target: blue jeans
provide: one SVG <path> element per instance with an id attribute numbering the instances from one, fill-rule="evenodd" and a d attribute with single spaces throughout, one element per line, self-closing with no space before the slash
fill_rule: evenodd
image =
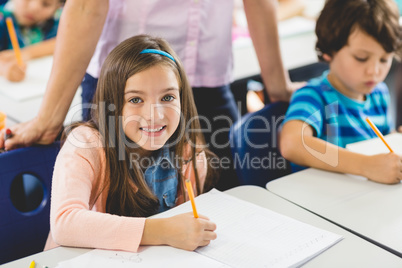
<path id="1" fill-rule="evenodd" d="M 230 84 L 214 88 L 200 87 L 193 87 L 194 98 L 198 113 L 200 117 L 201 129 L 210 129 L 213 131 L 207 131 L 203 133 L 207 144 L 212 152 L 214 152 L 222 161 L 229 162 L 224 166 L 222 165 L 220 177 L 218 184 L 214 186 L 220 190 L 225 190 L 239 185 L 237 177 L 232 165 L 232 158 L 229 140 L 229 132 L 230 126 L 238 120 L 239 114 L 233 95 L 230 89 Z M 88 74 L 85 74 L 82 84 L 82 100 L 83 104 L 89 104 L 93 102 L 93 97 L 95 92 L 98 79 L 94 78 Z M 83 120 L 87 122 L 90 118 L 90 108 L 82 109 Z"/>

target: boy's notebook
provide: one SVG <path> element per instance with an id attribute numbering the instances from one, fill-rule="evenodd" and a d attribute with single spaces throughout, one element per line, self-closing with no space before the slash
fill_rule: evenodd
<path id="1" fill-rule="evenodd" d="M 54 57 L 50 56 L 28 61 L 27 64 L 26 76 L 24 80 L 20 82 L 11 82 L 4 78 L 0 76 L 0 94 L 4 95 L 16 101 L 23 101 L 38 97 L 40 97 L 44 95 L 47 83 L 50 76 L 52 65 L 53 58 Z"/>
<path id="2" fill-rule="evenodd" d="M 380 138 L 374 138 L 372 139 L 358 142 L 346 145 L 346 148 L 351 151 L 367 155 L 371 155 L 383 153 L 389 153 L 389 150 Z M 402 155 L 402 133 L 393 133 L 385 136 L 384 137 L 387 142 L 393 151 L 398 154 Z"/>
<path id="3" fill-rule="evenodd" d="M 142 248 L 139 253 L 126 253 L 126 260 L 132 258 L 139 260 L 135 267 L 142 265 L 150 267 L 150 265 L 161 266 L 167 263 L 173 264 L 177 263 L 177 268 L 185 258 L 191 266 L 214 267 L 224 267 L 228 265 L 232 267 L 294 267 L 299 266 L 316 256 L 342 239 L 339 235 L 326 231 L 239 199 L 213 189 L 209 192 L 195 198 L 198 214 L 206 215 L 217 224 L 217 239 L 213 241 L 207 246 L 199 248 L 192 252 L 164 247 L 152 247 Z M 111 263 L 112 255 L 118 257 L 119 251 L 105 251 L 93 250 L 74 259 L 60 263 L 58 268 L 73 267 L 86 267 L 94 264 L 98 267 L 126 267 L 124 263 L 118 261 Z M 168 217 L 182 213 L 192 211 L 190 201 L 161 214 L 156 215 L 156 217 Z M 157 259 L 158 263 L 151 263 L 150 259 Z M 154 257 L 147 260 L 149 255 L 154 255 Z M 98 261 L 102 258 L 109 261 Z"/>

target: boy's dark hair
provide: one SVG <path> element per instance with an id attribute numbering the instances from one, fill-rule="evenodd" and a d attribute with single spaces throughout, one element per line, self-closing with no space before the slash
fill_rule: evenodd
<path id="1" fill-rule="evenodd" d="M 394 0 L 327 0 L 323 9 L 317 21 L 315 32 L 317 36 L 316 50 L 319 59 L 324 61 L 323 54 L 327 54 L 331 56 L 345 46 L 351 33 L 358 28 L 374 38 L 384 49 L 388 53 L 395 52 L 398 57 L 402 57 L 402 28 L 399 24 L 399 13 L 398 8 Z"/>

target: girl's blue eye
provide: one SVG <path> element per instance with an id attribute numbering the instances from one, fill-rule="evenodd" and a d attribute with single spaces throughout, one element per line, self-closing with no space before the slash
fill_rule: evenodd
<path id="1" fill-rule="evenodd" d="M 142 102 L 143 101 L 139 98 L 133 98 L 129 100 L 131 103 L 137 104 Z"/>
<path id="2" fill-rule="evenodd" d="M 163 96 L 162 101 L 167 101 L 168 102 L 174 100 L 174 97 L 170 95 L 164 97 Z"/>

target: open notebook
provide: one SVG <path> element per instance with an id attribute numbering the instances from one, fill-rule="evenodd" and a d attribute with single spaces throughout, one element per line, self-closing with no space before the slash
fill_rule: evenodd
<path id="1" fill-rule="evenodd" d="M 48 79 L 49 79 L 52 66 L 53 57 L 51 56 L 28 61 L 27 64 L 26 76 L 24 80 L 20 82 L 11 82 L 4 78 L 5 77 L 0 77 L 0 94 L 4 95 L 16 101 L 23 101 L 34 98 L 43 96 L 44 95 Z"/>
<path id="2" fill-rule="evenodd" d="M 200 214 L 206 215 L 217 224 L 217 231 L 218 238 L 207 246 L 198 248 L 195 253 L 164 246 L 142 247 L 138 253 L 100 250 L 94 250 L 73 259 L 59 263 L 58 268 L 77 267 L 129 267 L 135 262 L 135 267 L 157 267 L 166 265 L 180 267 L 185 264 L 197 267 L 298 267 L 330 247 L 342 239 L 339 235 L 326 231 L 239 199 L 213 189 L 209 192 L 195 198 L 197 209 Z M 187 202 L 182 205 L 160 214 L 155 217 L 169 217 L 174 215 L 191 211 L 191 204 Z"/>
<path id="3" fill-rule="evenodd" d="M 374 139 L 366 140 L 346 145 L 346 148 L 351 151 L 367 155 L 371 155 L 383 153 L 389 153 L 389 150 L 380 138 L 372 138 Z M 402 133 L 392 133 L 384 136 L 384 138 L 395 153 L 402 155 Z"/>

